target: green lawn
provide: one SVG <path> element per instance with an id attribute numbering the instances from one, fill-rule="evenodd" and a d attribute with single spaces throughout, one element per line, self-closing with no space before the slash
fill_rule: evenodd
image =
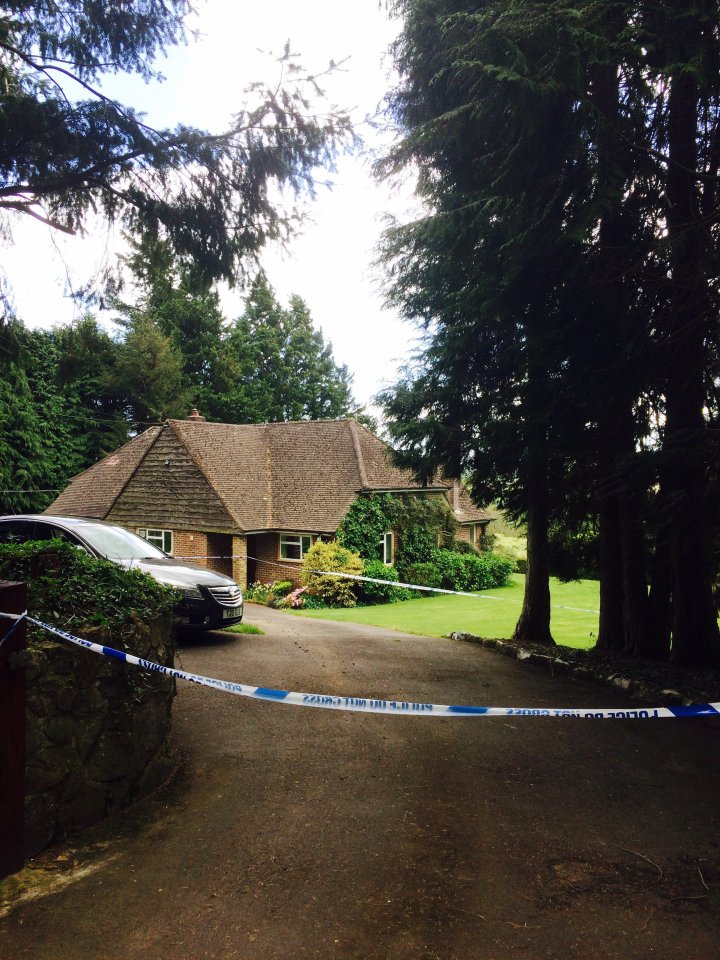
<path id="1" fill-rule="evenodd" d="M 514 574 L 511 584 L 507 587 L 486 592 L 475 597 L 437 595 L 427 598 L 380 606 L 345 609 L 294 611 L 295 615 L 374 625 L 419 634 L 435 636 L 446 636 L 455 631 L 466 632 L 489 638 L 507 638 L 511 636 L 522 606 L 524 576 Z M 598 614 L 562 608 L 570 607 L 597 612 L 599 605 L 599 585 L 597 581 L 586 580 L 562 584 L 554 578 L 551 582 L 552 612 L 551 629 L 556 642 L 572 647 L 589 648 L 595 643 L 598 626 Z"/>

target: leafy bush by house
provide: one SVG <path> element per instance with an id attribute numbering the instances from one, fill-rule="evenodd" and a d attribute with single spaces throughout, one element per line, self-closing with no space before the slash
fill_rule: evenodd
<path id="1" fill-rule="evenodd" d="M 439 588 L 442 586 L 442 573 L 434 563 L 430 562 L 421 562 L 406 566 L 406 582 L 418 585 Z"/>
<path id="2" fill-rule="evenodd" d="M 378 559 L 379 546 L 385 533 L 391 530 L 397 534 L 395 564 L 401 578 L 406 580 L 406 569 L 409 564 L 428 561 L 440 538 L 443 543 L 453 542 L 457 528 L 457 523 L 444 497 L 437 495 L 416 495 L 365 494 L 356 499 L 338 530 L 338 541 L 344 546 L 355 551 L 368 561 Z"/>
<path id="3" fill-rule="evenodd" d="M 358 581 L 333 576 L 331 572 L 347 573 L 362 576 L 364 568 L 363 562 L 358 553 L 346 548 L 336 541 L 327 542 L 317 541 L 306 554 L 303 561 L 301 578 L 310 595 L 334 606 L 352 607 L 356 605 L 357 585 Z M 317 573 L 313 571 L 328 571 L 328 573 Z"/>
<path id="4" fill-rule="evenodd" d="M 58 626 L 69 624 L 71 629 L 102 625 L 116 627 L 134 619 L 150 621 L 172 610 L 178 599 L 176 591 L 160 584 L 148 575 L 136 570 L 128 570 L 103 559 L 92 557 L 60 539 L 42 542 L 0 545 L 0 579 L 26 581 L 28 586 L 28 608 L 37 618 Z"/>
<path id="5" fill-rule="evenodd" d="M 409 598 L 411 593 L 404 588 L 394 586 L 390 583 L 373 583 L 359 580 L 357 590 L 359 602 L 370 605 L 398 602 Z M 364 564 L 364 576 L 375 579 L 397 582 L 399 578 L 398 573 L 394 566 L 389 566 L 378 560 L 366 560 Z"/>
<path id="6" fill-rule="evenodd" d="M 476 554 L 463 554 L 443 549 L 438 549 L 433 552 L 431 561 L 437 572 L 441 588 L 463 591 L 484 590 L 507 585 L 513 569 L 513 562 L 490 553 Z"/>

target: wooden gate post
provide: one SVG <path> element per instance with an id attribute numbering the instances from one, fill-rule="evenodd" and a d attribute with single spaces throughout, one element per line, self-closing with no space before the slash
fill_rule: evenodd
<path id="1" fill-rule="evenodd" d="M 24 863 L 25 731 L 25 672 L 22 655 L 26 645 L 26 625 L 24 621 L 17 625 L 11 635 L 6 636 L 17 622 L 0 617 L 0 641 L 7 637 L 0 647 L 0 878 L 20 870 Z M 25 583 L 0 582 L 0 612 L 21 613 L 26 610 L 27 590 Z"/>

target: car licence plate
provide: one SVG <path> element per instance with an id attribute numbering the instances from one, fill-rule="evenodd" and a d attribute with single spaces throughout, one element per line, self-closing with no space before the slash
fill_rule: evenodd
<path id="1" fill-rule="evenodd" d="M 237 607 L 239 608 L 223 609 L 222 614 L 222 620 L 232 619 L 236 619 L 240 614 L 242 608 Z"/>

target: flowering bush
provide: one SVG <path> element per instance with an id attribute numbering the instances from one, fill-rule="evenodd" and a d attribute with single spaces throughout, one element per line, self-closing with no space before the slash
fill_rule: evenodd
<path id="1" fill-rule="evenodd" d="M 288 593 L 277 601 L 277 607 L 282 608 L 289 608 L 298 609 L 303 607 L 305 603 L 305 595 L 307 591 L 307 587 L 300 587 Z"/>
<path id="2" fill-rule="evenodd" d="M 245 599 L 251 602 L 266 605 L 271 604 L 283 597 L 292 589 L 293 585 L 291 581 L 284 580 L 268 583 L 256 582 L 249 585 L 245 591 Z"/>

